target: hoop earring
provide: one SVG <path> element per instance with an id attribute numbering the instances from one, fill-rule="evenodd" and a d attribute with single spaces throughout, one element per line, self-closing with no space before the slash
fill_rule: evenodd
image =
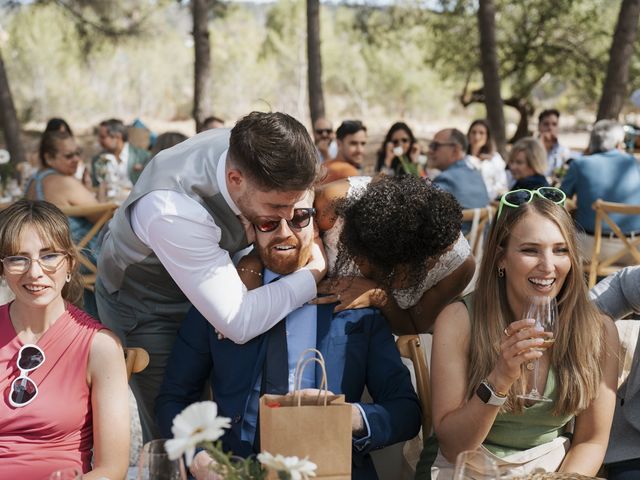
<path id="1" fill-rule="evenodd" d="M 65 282 L 68 283 L 70 282 L 71 278 L 71 273 L 69 272 L 68 271 L 65 278 Z"/>
<path id="2" fill-rule="evenodd" d="M 504 268 L 500 267 L 497 268 L 497 273 L 499 278 L 503 278 L 505 273 Z"/>

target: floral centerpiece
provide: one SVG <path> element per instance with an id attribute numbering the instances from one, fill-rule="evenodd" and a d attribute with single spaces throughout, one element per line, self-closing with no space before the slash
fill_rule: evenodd
<path id="1" fill-rule="evenodd" d="M 169 457 L 174 460 L 184 456 L 187 467 L 191 464 L 195 455 L 196 448 L 203 448 L 213 460 L 209 468 L 225 480 L 259 480 L 266 479 L 269 470 L 275 472 L 280 480 L 307 480 L 311 477 L 315 477 L 316 465 L 306 458 L 302 459 L 295 457 L 285 457 L 279 454 L 274 456 L 267 452 L 260 453 L 256 458 L 252 457 L 245 459 L 235 457 L 223 451 L 221 442 L 219 438 L 224 434 L 224 429 L 230 428 L 230 418 L 217 416 L 217 403 L 210 401 L 204 401 L 195 403 L 187 407 L 173 419 L 172 431 L 174 438 L 167 441 L 165 447 Z"/>

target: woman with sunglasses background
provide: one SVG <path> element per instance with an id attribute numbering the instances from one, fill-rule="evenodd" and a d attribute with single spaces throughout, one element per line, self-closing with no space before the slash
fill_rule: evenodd
<path id="1" fill-rule="evenodd" d="M 439 447 L 431 478 L 428 468 L 435 453 L 432 440 L 426 445 L 416 478 L 450 479 L 457 455 L 462 451 L 479 449 L 498 463 L 504 472 L 524 477 L 538 467 L 548 471 L 574 472 L 593 476 L 599 471 L 607 446 L 616 396 L 618 338 L 613 322 L 601 314 L 589 300 L 577 246 L 573 221 L 559 201 L 549 201 L 552 191 L 513 195 L 512 202 L 506 202 L 490 230 L 475 292 L 446 307 L 437 318 L 434 330 L 432 357 L 433 424 Z M 532 296 L 556 298 L 558 307 L 555 341 L 544 356 L 539 348 L 547 334 L 534 326 L 533 320 L 524 318 L 526 307 Z M 552 402 L 529 402 L 517 397 L 533 388 L 532 376 L 524 375 L 538 358 L 539 364 L 536 387 Z M 563 435 L 571 419 L 575 420 L 572 439 Z"/>
<path id="2" fill-rule="evenodd" d="M 407 124 L 400 122 L 396 122 L 391 127 L 387 133 L 380 148 L 377 153 L 376 172 L 383 171 L 388 174 L 401 175 L 408 173 L 403 166 L 402 157 L 405 162 L 409 162 L 417 167 L 420 154 L 420 146 L 412 131 Z"/>
<path id="3" fill-rule="evenodd" d="M 129 417 L 127 381 L 123 350 L 116 337 L 75 305 L 81 300 L 83 289 L 78 271 L 78 262 L 71 238 L 67 219 L 59 209 L 47 202 L 20 200 L 0 213 L 0 273 L 15 296 L 15 300 L 0 307 L 0 390 L 3 396 L 0 405 L 0 477 L 39 480 L 48 477 L 51 472 L 68 467 L 81 469 L 84 479 L 123 478 L 128 465 L 129 449 Z"/>
<path id="4" fill-rule="evenodd" d="M 79 165 L 82 161 L 82 153 L 73 136 L 67 132 L 57 131 L 48 131 L 43 134 L 39 149 L 40 169 L 29 181 L 25 189 L 25 198 L 33 200 L 45 200 L 59 207 L 80 206 L 88 206 L 98 204 L 95 194 L 74 176 Z M 82 217 L 69 217 L 72 238 L 75 243 L 82 239 L 103 213 L 99 213 L 94 216 Z M 98 249 L 97 236 L 86 246 L 89 256 L 95 261 L 99 253 Z"/>
<path id="5" fill-rule="evenodd" d="M 547 153 L 542 144 L 539 140 L 532 137 L 527 137 L 519 140 L 514 144 L 509 154 L 507 165 L 515 182 L 509 190 L 526 189 L 535 189 L 550 186 L 545 176 L 547 166 Z"/>
<path id="6" fill-rule="evenodd" d="M 507 190 L 507 178 L 505 170 L 506 165 L 501 155 L 496 150 L 487 120 L 477 119 L 472 122 L 467 133 L 468 144 L 467 153 L 472 164 L 481 172 L 490 198 L 494 198 Z"/>

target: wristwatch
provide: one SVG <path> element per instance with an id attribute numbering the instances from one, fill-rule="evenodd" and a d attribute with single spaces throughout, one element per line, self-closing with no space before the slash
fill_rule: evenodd
<path id="1" fill-rule="evenodd" d="M 507 399 L 507 395 L 497 393 L 491 385 L 486 380 L 482 380 L 478 386 L 475 393 L 485 404 L 496 406 L 501 406 L 505 403 Z"/>

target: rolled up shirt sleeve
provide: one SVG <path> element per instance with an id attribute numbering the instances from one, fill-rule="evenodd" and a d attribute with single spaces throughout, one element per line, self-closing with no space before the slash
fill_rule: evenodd
<path id="1" fill-rule="evenodd" d="M 291 312 L 316 297 L 316 283 L 310 271 L 304 268 L 284 277 L 279 281 L 248 291 L 240 279 L 228 252 L 220 247 L 221 231 L 207 211 L 198 202 L 183 194 L 163 190 L 149 193 L 133 205 L 131 215 L 132 228 L 141 241 L 151 248 L 183 293 L 217 331 L 236 343 L 244 343 L 265 332 Z"/>

